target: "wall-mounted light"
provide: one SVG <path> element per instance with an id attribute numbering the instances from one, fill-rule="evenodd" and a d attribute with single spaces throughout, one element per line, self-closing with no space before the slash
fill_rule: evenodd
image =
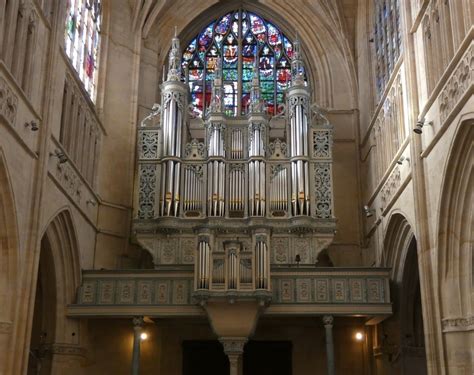
<path id="1" fill-rule="evenodd" d="M 422 130 L 424 126 L 432 126 L 434 122 L 430 121 L 426 123 L 424 118 L 419 120 L 418 120 L 416 124 L 414 129 L 412 130 L 417 134 L 422 134 L 423 130 Z"/>
<path id="2" fill-rule="evenodd" d="M 59 164 L 63 164 L 67 162 L 68 160 L 67 156 L 62 152 L 60 150 L 56 149 L 54 152 L 50 152 L 50 154 L 48 155 L 52 156 L 57 157 L 59 161 Z"/>
<path id="3" fill-rule="evenodd" d="M 30 127 L 31 131 L 37 131 L 39 129 L 38 125 L 35 121 L 31 120 L 33 121 L 27 122 L 24 124 L 25 128 Z"/>
<path id="4" fill-rule="evenodd" d="M 140 339 L 143 341 L 147 340 L 148 338 L 148 334 L 146 332 L 142 332 L 140 335 Z"/>
<path id="5" fill-rule="evenodd" d="M 362 341 L 364 337 L 364 334 L 363 333 L 359 331 L 360 332 L 356 332 L 355 336 L 354 336 L 357 341 Z"/>
<path id="6" fill-rule="evenodd" d="M 366 205 L 364 205 L 363 210 L 367 218 L 373 216 L 374 212 L 375 214 L 375 209 L 370 209 L 370 207 Z"/>
<path id="7" fill-rule="evenodd" d="M 402 155 L 398 160 L 397 163 L 398 165 L 402 165 L 405 160 L 408 164 L 410 162 L 410 158 L 408 157 L 406 157 Z"/>

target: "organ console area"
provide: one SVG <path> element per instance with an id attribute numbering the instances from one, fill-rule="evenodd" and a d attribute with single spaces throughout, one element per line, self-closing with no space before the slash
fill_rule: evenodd
<path id="1" fill-rule="evenodd" d="M 134 226 L 137 242 L 151 253 L 156 268 L 195 266 L 194 288 L 196 296 L 211 295 L 257 294 L 271 296 L 271 267 L 285 267 L 315 264 L 319 253 L 331 243 L 335 229 L 332 189 L 332 127 L 317 106 L 311 105 L 311 91 L 305 79 L 299 41 L 294 42 L 294 54 L 291 63 L 292 81 L 286 92 L 286 104 L 277 116 L 268 117 L 261 95 L 258 75 L 254 74 L 247 116 L 230 117 L 225 114 L 222 72 L 219 63 L 215 71 L 209 108 L 202 118 L 193 118 L 188 103 L 189 91 L 188 84 L 182 77 L 179 40 L 176 36 L 172 42 L 167 75 L 161 86 L 161 105 L 155 105 L 138 130 L 138 163 L 136 215 Z"/>

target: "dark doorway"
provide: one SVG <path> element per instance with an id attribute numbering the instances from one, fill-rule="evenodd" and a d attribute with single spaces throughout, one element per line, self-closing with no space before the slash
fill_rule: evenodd
<path id="1" fill-rule="evenodd" d="M 244 348 L 243 363 L 243 375 L 292 375 L 292 347 L 291 342 L 285 341 L 249 341 Z"/>
<path id="2" fill-rule="evenodd" d="M 229 363 L 226 355 L 225 354 L 221 343 L 217 341 L 183 341 L 183 375 L 225 375 L 229 374 Z"/>

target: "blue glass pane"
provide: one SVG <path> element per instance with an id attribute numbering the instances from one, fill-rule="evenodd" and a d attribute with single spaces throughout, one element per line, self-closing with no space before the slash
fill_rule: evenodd
<path id="1" fill-rule="evenodd" d="M 245 69 L 242 71 L 243 77 L 241 78 L 245 81 L 251 81 L 253 78 L 253 69 Z"/>
<path id="2" fill-rule="evenodd" d="M 192 59 L 193 56 L 195 51 L 196 51 L 196 48 L 197 42 L 195 38 L 188 46 L 183 54 L 183 59 L 184 61 L 188 61 Z"/>
<path id="3" fill-rule="evenodd" d="M 225 34 L 226 34 L 229 29 L 231 22 L 231 14 L 229 13 L 221 18 L 221 19 L 216 25 L 215 29 L 216 33 L 224 35 Z"/>
<path id="4" fill-rule="evenodd" d="M 206 50 L 208 48 L 212 41 L 213 29 L 214 23 L 212 23 L 200 34 L 199 39 L 199 46 L 203 46 Z"/>
<path id="5" fill-rule="evenodd" d="M 285 37 L 283 37 L 283 42 L 286 54 L 290 59 L 293 57 L 293 46 L 291 42 Z"/>

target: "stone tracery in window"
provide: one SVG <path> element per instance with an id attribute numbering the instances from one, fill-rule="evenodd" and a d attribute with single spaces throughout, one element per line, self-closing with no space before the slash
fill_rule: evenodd
<path id="1" fill-rule="evenodd" d="M 68 0 L 65 29 L 65 50 L 72 63 L 92 100 L 95 101 L 96 91 L 97 70 L 98 60 L 97 62 L 100 42 L 101 20 L 101 0 Z"/>
<path id="2" fill-rule="evenodd" d="M 374 35 L 376 62 L 376 80 L 377 98 L 379 99 L 384 91 L 387 83 L 390 78 L 396 63 L 401 53 L 401 36 L 400 13 L 400 7 L 399 0 L 375 0 L 375 26 Z"/>
<path id="3" fill-rule="evenodd" d="M 202 116 L 209 107 L 211 101 L 212 83 L 215 77 L 215 69 L 219 64 L 222 69 L 222 76 L 225 95 L 224 97 L 225 113 L 229 116 L 245 115 L 248 111 L 252 81 L 255 71 L 259 73 L 261 92 L 269 115 L 275 115 L 278 111 L 278 106 L 284 103 L 284 94 L 291 81 L 291 59 L 293 55 L 293 43 L 272 23 L 253 13 L 241 9 L 233 12 L 228 13 L 210 24 L 190 42 L 183 54 L 182 60 L 183 70 L 187 76 L 191 93 L 191 103 L 196 114 Z"/>

